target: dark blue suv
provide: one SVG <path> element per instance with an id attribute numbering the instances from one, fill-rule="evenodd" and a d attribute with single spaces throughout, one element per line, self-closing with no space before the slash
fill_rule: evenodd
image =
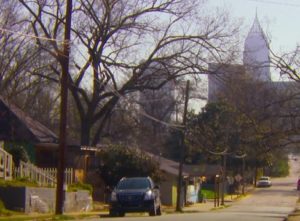
<path id="1" fill-rule="evenodd" d="M 161 203 L 160 196 L 159 187 L 154 185 L 153 180 L 149 177 L 133 177 L 131 178 L 122 178 L 118 183 L 111 195 L 110 202 L 110 208 L 109 210 L 110 216 L 124 216 L 126 212 L 148 212 L 150 216 L 161 215 Z"/>

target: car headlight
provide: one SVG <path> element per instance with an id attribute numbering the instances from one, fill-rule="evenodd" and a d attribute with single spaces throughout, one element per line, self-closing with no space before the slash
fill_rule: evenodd
<path id="1" fill-rule="evenodd" d="M 154 192 L 151 190 L 149 190 L 145 193 L 144 200 L 153 200 L 154 198 Z"/>
<path id="2" fill-rule="evenodd" d="M 113 202 L 117 201 L 117 196 L 116 192 L 113 191 L 111 194 L 111 201 Z"/>

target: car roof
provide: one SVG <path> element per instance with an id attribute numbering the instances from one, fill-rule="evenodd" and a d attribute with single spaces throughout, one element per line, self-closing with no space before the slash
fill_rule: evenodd
<path id="1" fill-rule="evenodd" d="M 123 177 L 118 183 L 116 187 L 118 189 L 138 189 L 153 188 L 154 186 L 153 181 L 148 177 L 127 177 L 129 178 Z"/>
<path id="2" fill-rule="evenodd" d="M 146 179 L 151 180 L 151 178 L 149 177 L 124 177 L 120 180 L 129 179 L 137 179 L 135 180 Z"/>

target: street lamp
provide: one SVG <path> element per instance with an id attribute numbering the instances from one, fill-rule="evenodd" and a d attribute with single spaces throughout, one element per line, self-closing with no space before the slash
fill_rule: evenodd
<path id="1" fill-rule="evenodd" d="M 214 199 L 214 207 L 220 206 L 219 205 L 219 189 L 220 191 L 219 184 L 219 178 L 220 178 L 219 174 L 216 174 L 215 179 L 215 184 Z"/>

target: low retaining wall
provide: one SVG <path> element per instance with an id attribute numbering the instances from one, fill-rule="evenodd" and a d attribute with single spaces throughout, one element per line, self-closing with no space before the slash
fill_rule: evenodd
<path id="1" fill-rule="evenodd" d="M 44 213 L 54 212 L 55 208 L 56 196 L 56 189 L 52 188 L 46 188 L 24 187 L 0 187 L 0 200 L 2 200 L 6 208 L 12 210 L 21 211 L 27 213 L 35 212 Z M 90 211 L 92 208 L 92 198 L 88 191 L 82 190 L 83 191 L 71 192 L 66 192 L 65 196 L 64 209 L 65 212 Z"/>

